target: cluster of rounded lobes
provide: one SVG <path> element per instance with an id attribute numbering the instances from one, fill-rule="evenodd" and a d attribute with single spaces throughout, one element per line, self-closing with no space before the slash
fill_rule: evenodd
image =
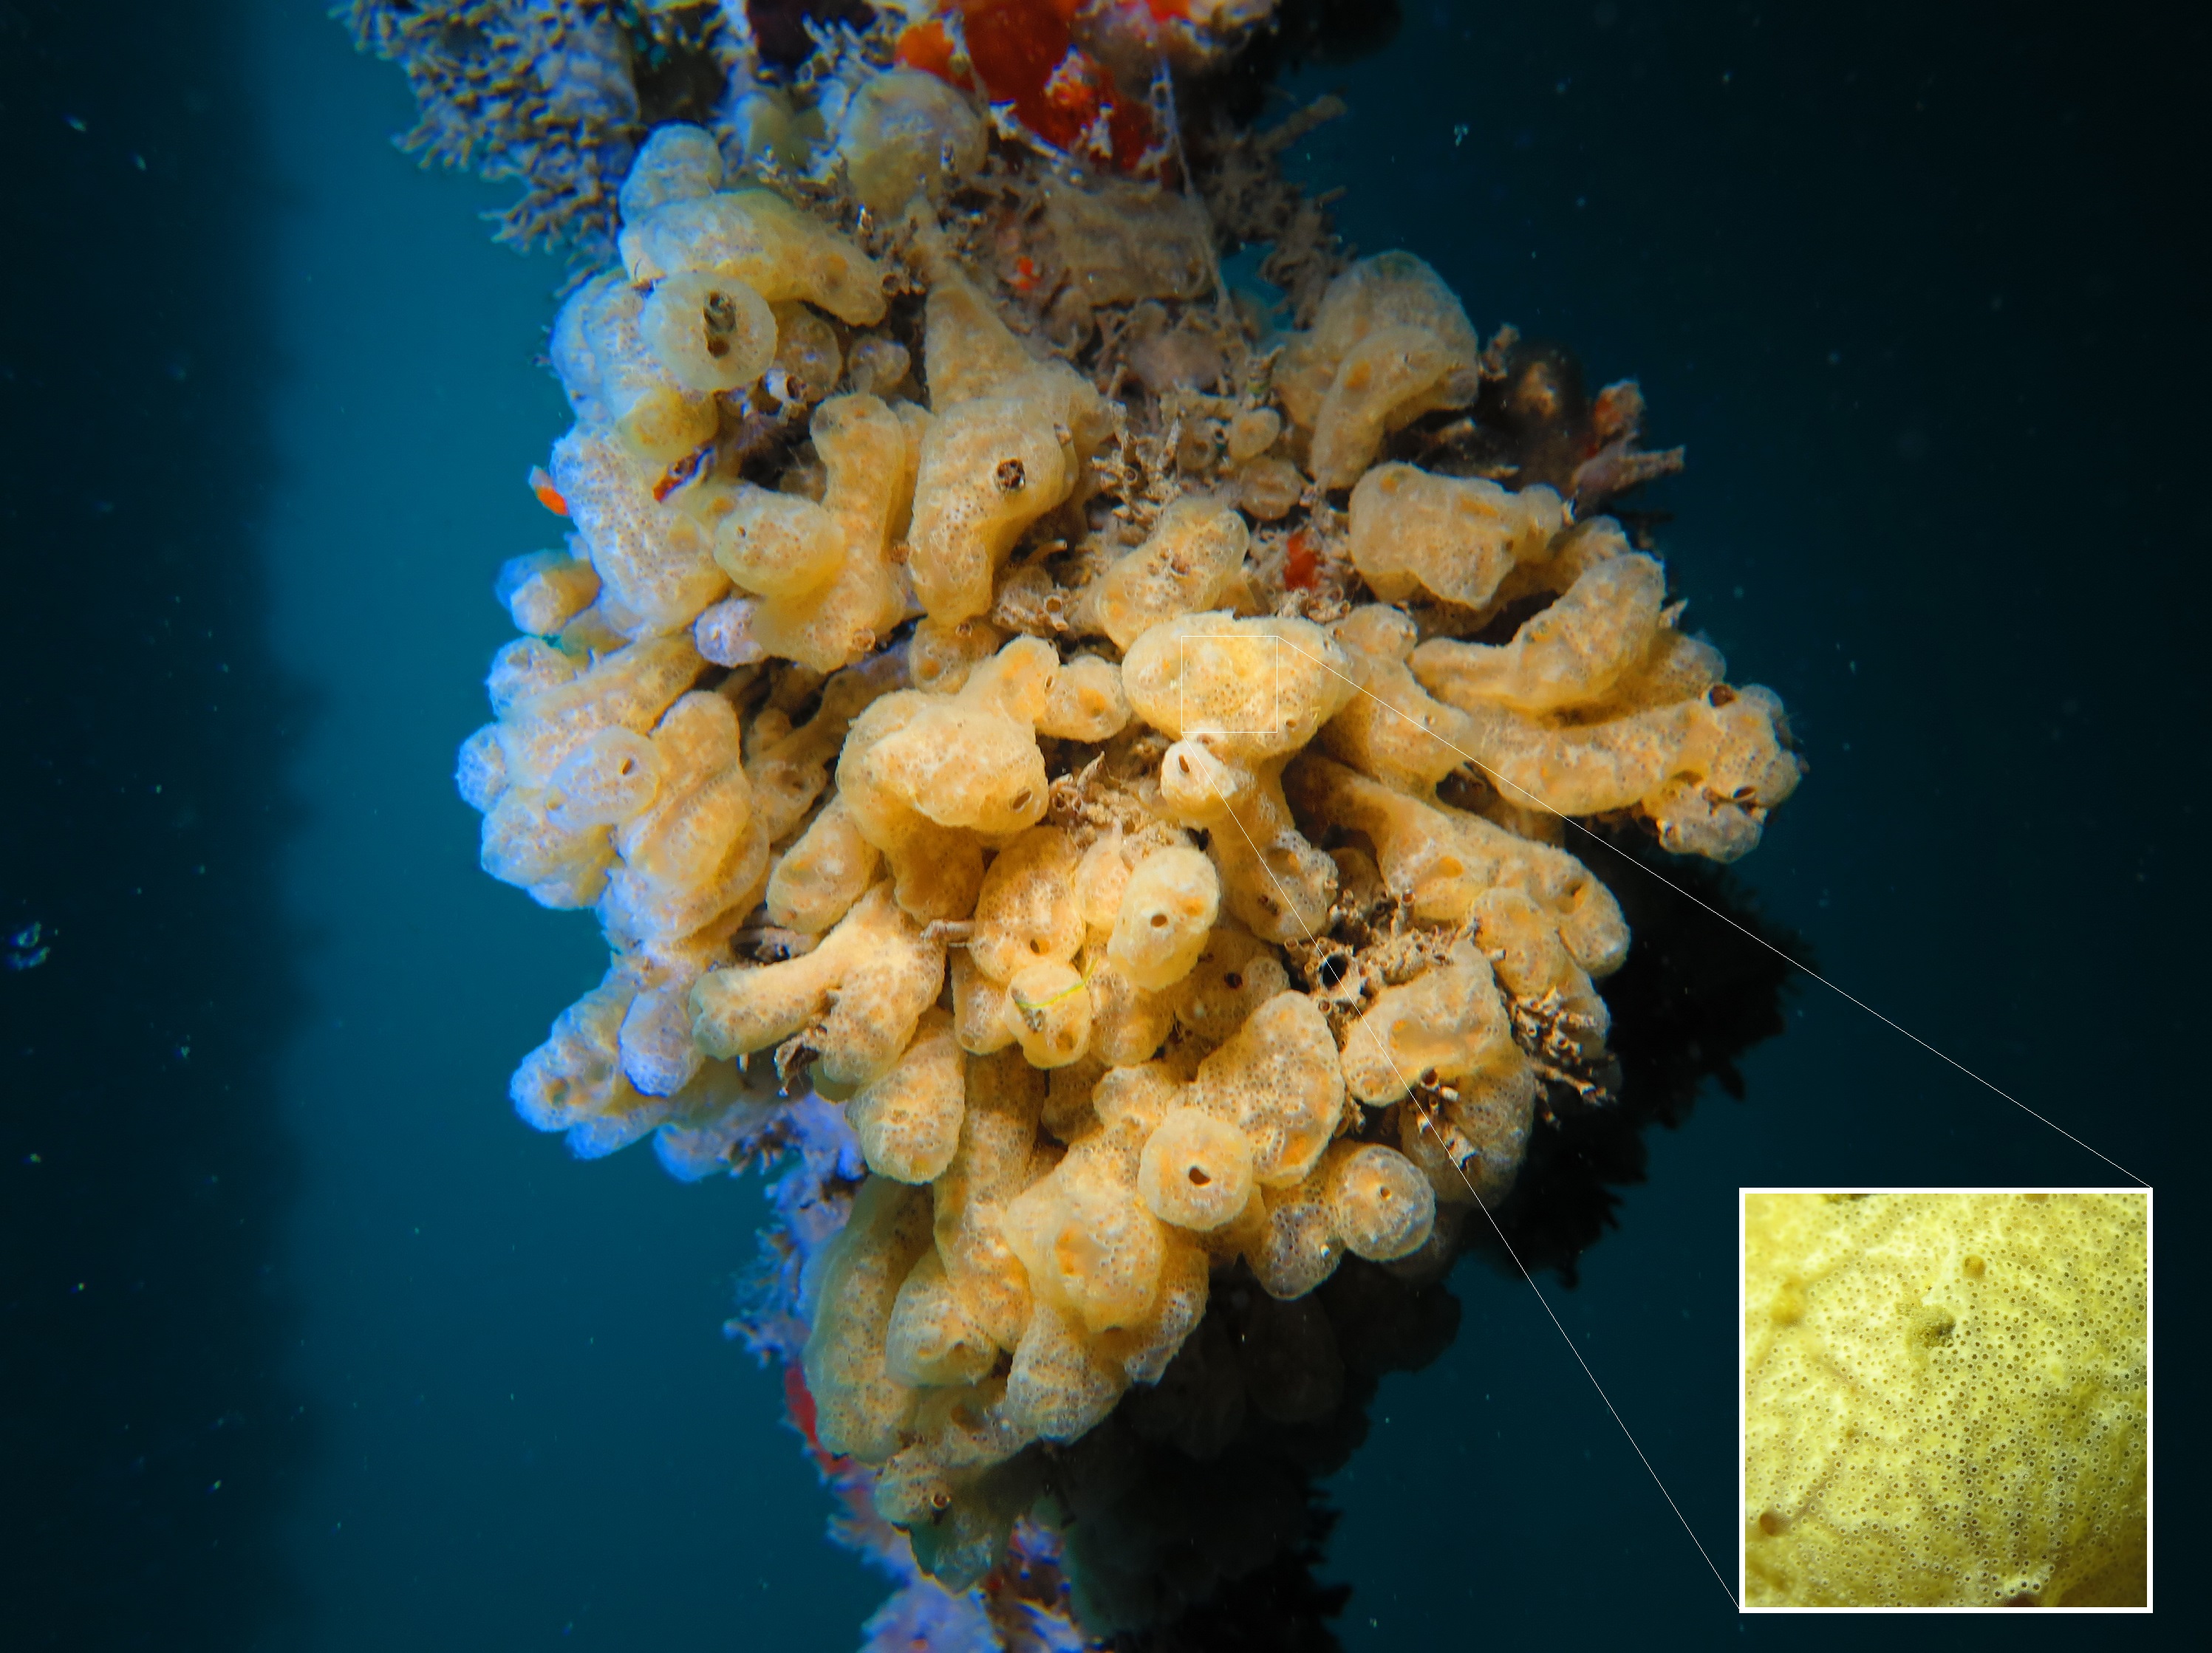
<path id="1" fill-rule="evenodd" d="M 1630 937 L 1609 893 L 1558 843 L 1556 815 L 1641 810 L 1673 847 L 1732 857 L 1796 778 L 1769 693 L 1725 688 L 1715 651 L 1675 630 L 1659 567 L 1603 518 L 1575 524 L 1556 494 L 1372 463 L 1393 428 L 1474 395 L 1480 353 L 1460 304 L 1419 259 L 1390 253 L 1352 266 L 1275 369 L 1273 451 L 1308 468 L 1316 506 L 1374 599 L 1326 625 L 1260 606 L 1247 519 L 1226 500 L 1185 493 L 1059 606 L 1053 634 L 1006 636 L 990 619 L 1009 554 L 1035 529 L 1078 536 L 1122 413 L 1077 368 L 1018 337 L 935 229 L 925 186 L 981 157 L 983 123 L 959 92 L 901 70 L 861 85 L 826 136 L 870 212 L 914 226 L 907 290 L 926 289 L 918 360 L 886 330 L 888 267 L 810 209 L 762 187 L 726 188 L 715 139 L 685 125 L 656 131 L 622 191 L 623 265 L 580 287 L 558 318 L 551 355 L 576 414 L 544 485 L 574 521 L 571 548 L 510 562 L 498 587 L 524 637 L 499 654 L 489 682 L 496 719 L 463 748 L 460 789 L 483 814 L 483 865 L 550 906 L 597 908 L 614 964 L 515 1076 L 518 1109 L 588 1155 L 653 1135 L 672 1169 L 704 1175 L 771 1120 L 788 1057 L 846 1110 L 872 1174 L 820 1269 L 805 1370 L 825 1447 L 882 1466 L 878 1501 L 895 1523 L 935 1524 L 937 1571 L 973 1577 L 1005 1529 L 989 1474 L 1030 1441 L 1073 1439 L 1164 1368 L 1201 1317 L 1211 1274 L 1241 1261 L 1278 1298 L 1312 1291 L 1347 1252 L 1383 1262 L 1445 1255 L 1451 1219 L 1510 1184 L 1540 1084 L 1508 1004 L 1546 1002 L 1601 1054 L 1607 1018 L 1591 981 L 1621 964 Z M 1443 939 L 1426 953 L 1298 991 L 1284 958 L 1357 906 L 1392 910 Z M 764 487 L 696 458 L 764 398 L 804 422 L 812 457 Z M 1486 814 L 1443 802 L 1437 784 L 1469 762 L 1500 783 Z M 1556 598 L 1500 645 L 1453 640 L 1538 596 Z"/>
<path id="2" fill-rule="evenodd" d="M 1745 1577 L 1749 1606 L 1948 1607 L 2144 1605 L 2148 1596 L 2148 1197 L 2118 1194 L 1752 1194 L 1745 1209 Z"/>

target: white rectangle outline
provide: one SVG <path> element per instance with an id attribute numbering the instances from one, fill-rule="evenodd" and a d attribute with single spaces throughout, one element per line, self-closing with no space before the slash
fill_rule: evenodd
<path id="1" fill-rule="evenodd" d="M 1733 1471 L 1738 1492 L 1737 1554 L 1738 1614 L 2020 1614 L 2019 1608 L 1905 1607 L 1827 1608 L 1748 1607 L 1744 1542 L 1747 1517 L 1744 1481 L 1744 1227 L 1747 1196 L 1774 1193 L 2096 1194 L 2142 1195 L 2146 1205 L 2146 1602 L 2142 1607 L 2091 1607 L 2053 1609 L 2063 1615 L 2150 1614 L 2155 1608 L 2155 1279 L 2154 1189 L 2150 1186 L 1875 1186 L 1848 1184 L 1838 1186 L 1738 1186 L 1738 1348 L 1735 1375 L 1738 1414 L 1736 1451 Z"/>
<path id="2" fill-rule="evenodd" d="M 1201 640 L 1264 641 L 1279 647 L 1288 646 L 1288 639 L 1268 633 L 1217 633 L 1189 634 L 1177 637 L 1177 711 L 1179 738 L 1245 736 L 1267 737 L 1281 736 L 1288 725 L 1279 716 L 1274 727 L 1251 730 L 1193 729 L 1184 715 L 1183 693 L 1187 675 L 1185 647 L 1188 642 Z M 1270 650 L 1270 669 L 1273 675 L 1269 697 L 1276 701 L 1279 713 L 1280 678 L 1279 656 L 1275 650 Z"/>

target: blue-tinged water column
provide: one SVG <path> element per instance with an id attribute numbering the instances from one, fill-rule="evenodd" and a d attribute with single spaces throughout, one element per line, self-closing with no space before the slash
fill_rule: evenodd
<path id="1" fill-rule="evenodd" d="M 239 64 L 236 8 L 226 3 L 118 15 L 55 0 L 20 0 L 0 20 L 0 569 L 13 616 L 0 694 L 0 1641 L 12 1652 L 180 1653 L 298 1645 L 302 1605 L 275 1531 L 316 1438 L 280 1365 L 297 1335 L 280 1236 L 297 1159 L 277 1120 L 276 1055 L 296 1027 L 292 949 L 270 869 L 289 823 L 283 775 L 305 708 L 268 648 L 267 589 L 253 527 L 265 489 L 267 172 Z"/>
<path id="2" fill-rule="evenodd" d="M 292 1547 L 313 1614 L 315 1649 L 747 1646 L 846 1650 L 882 1591 L 821 1536 L 829 1504 L 781 1416 L 780 1387 L 718 1333 L 762 1213 L 757 1182 L 678 1185 L 644 1153 L 586 1167 L 512 1116 L 505 1089 L 514 1061 L 605 966 L 589 916 L 545 912 L 477 869 L 476 820 L 450 784 L 456 744 L 488 716 L 478 679 L 510 628 L 489 588 L 504 557 L 560 542 L 524 479 L 566 421 L 557 387 L 538 365 L 562 267 L 494 247 L 477 215 L 504 192 L 419 170 L 387 142 L 412 121 L 402 77 L 365 57 L 315 7 L 261 5 L 258 70 L 286 195 L 275 280 L 286 375 L 276 393 L 275 497 L 268 538 L 281 657 L 315 687 L 319 707 L 292 779 L 305 810 L 283 875 L 307 947 L 307 1031 L 292 1044 L 285 1076 L 286 1120 L 305 1157 L 289 1264 L 306 1311 L 294 1362 L 320 1423 L 320 1459 L 297 1493 Z"/>

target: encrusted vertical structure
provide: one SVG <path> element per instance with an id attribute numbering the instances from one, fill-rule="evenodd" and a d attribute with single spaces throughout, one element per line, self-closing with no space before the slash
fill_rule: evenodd
<path id="1" fill-rule="evenodd" d="M 1801 773 L 1778 701 L 1686 631 L 1656 554 L 1601 509 L 1607 495 L 1680 463 L 1638 448 L 1644 405 L 1632 384 L 1584 397 L 1561 359 L 1478 330 L 1446 282 L 1410 251 L 1349 259 L 1269 168 L 1279 142 L 1220 129 L 1185 147 L 1177 98 L 1265 19 L 1263 4 L 894 7 L 865 33 L 823 25 L 796 70 L 767 70 L 741 7 L 689 23 L 728 74 L 708 120 L 646 123 L 622 73 L 679 9 L 362 4 L 356 24 L 416 77 L 430 153 L 471 160 L 489 113 L 531 136 L 493 160 L 532 181 L 508 233 L 552 226 L 613 258 L 572 290 L 550 351 L 576 417 L 533 481 L 567 544 L 509 561 L 496 585 L 521 634 L 493 664 L 493 721 L 463 748 L 460 790 L 483 814 L 483 865 L 550 906 L 594 909 L 611 963 L 515 1075 L 518 1110 L 589 1156 L 649 1136 L 672 1172 L 692 1178 L 798 1148 L 750 1337 L 801 1371 L 793 1411 L 862 1523 L 953 1601 L 985 1577 L 1060 1576 L 1051 1534 L 1026 1519 L 1053 1478 L 1045 1455 L 1099 1432 L 1136 1390 L 1146 1437 L 1218 1451 L 1224 1416 L 1318 1417 L 1360 1362 L 1339 1337 L 1444 1269 L 1465 1218 L 1504 1197 L 1544 1119 L 1606 1102 L 1608 1009 L 1596 989 L 1631 943 L 1615 899 L 1573 851 L 1569 820 L 1641 823 L 1666 849 L 1727 861 L 1747 851 Z M 1109 1632 L 1139 1609 L 1075 1571 L 1028 1601 Z M 1224 281 L 1224 252 L 1271 236 L 1285 307 Z M 1224 1287 L 1241 1306 L 1236 1348 L 1199 1335 Z"/>

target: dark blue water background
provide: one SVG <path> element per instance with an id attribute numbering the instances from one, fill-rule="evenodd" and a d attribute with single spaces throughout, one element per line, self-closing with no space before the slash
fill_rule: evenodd
<path id="1" fill-rule="evenodd" d="M 492 247 L 475 215 L 507 191 L 416 171 L 386 140 L 412 119 L 403 82 L 305 3 L 94 9 L 29 0 L 0 9 L 9 295 L 0 340 L 0 530 L 15 611 L 0 790 L 0 926 L 43 925 L 44 963 L 0 975 L 0 1644 L 40 1648 L 848 1650 L 879 1584 L 819 1536 L 829 1506 L 779 1417 L 779 1388 L 718 1332 L 762 1210 L 752 1184 L 674 1184 L 641 1149 L 586 1166 L 512 1118 L 506 1075 L 603 962 L 588 919 L 544 912 L 476 870 L 474 821 L 448 780 L 505 621 L 488 588 L 501 560 L 553 541 L 522 480 L 567 419 L 539 352 L 558 269 Z M 2188 1193 L 2203 1141 L 2204 310 L 2201 15 L 1612 4 L 1549 8 L 1413 6 L 1384 52 L 1297 79 L 1353 106 L 1295 157 L 1361 249 L 1414 248 L 1462 293 L 1472 317 L 1569 343 L 1599 381 L 1640 377 L 1659 445 L 1688 444 L 1690 472 L 1660 491 L 1670 573 L 1735 672 L 1782 691 L 1814 770 L 1744 872 L 1769 915 L 1810 937 L 1825 975 L 2140 1176 L 2159 1183 L 2158 1614 L 2088 1624 L 2101 1645 L 2191 1644 L 2203 1434 L 2190 1372 L 2203 1234 Z M 1385 1381 L 1367 1444 L 1330 1488 L 1344 1511 L 1326 1572 L 1356 1586 L 1339 1632 L 1348 1648 L 1844 1644 L 1873 1625 L 1741 1619 L 1525 1283 L 1468 1263 L 1458 1343 L 1427 1371 Z M 1752 1055 L 1745 1102 L 1712 1096 L 1652 1154 L 1574 1288 L 1542 1293 L 1729 1586 L 1735 1578 L 1735 1191 L 1741 1184 L 2115 1184 L 2121 1174 L 1829 990 L 1801 983 L 1786 1036 Z M 2016 1626 L 1889 1619 L 1877 1633 L 1980 1646 Z"/>

